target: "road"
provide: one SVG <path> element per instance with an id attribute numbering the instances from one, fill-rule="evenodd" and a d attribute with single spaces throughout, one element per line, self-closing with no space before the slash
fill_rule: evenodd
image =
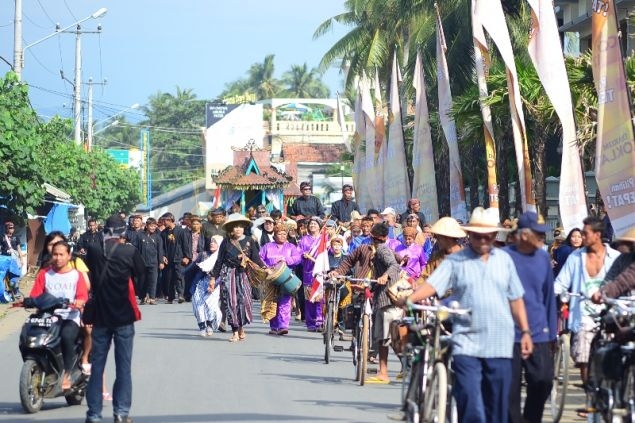
<path id="1" fill-rule="evenodd" d="M 229 344 L 227 334 L 217 333 L 211 338 L 199 338 L 190 304 L 171 305 L 142 306 L 143 319 L 137 325 L 133 363 L 134 394 L 131 415 L 137 423 L 236 422 L 388 422 L 386 416 L 396 410 L 400 395 L 400 384 L 359 386 L 353 382 L 353 368 L 349 352 L 334 353 L 334 361 L 327 366 L 323 361 L 323 345 L 319 334 L 307 332 L 295 321 L 288 336 L 280 337 L 267 335 L 268 327 L 258 321 L 248 327 L 246 341 Z M 19 403 L 18 381 L 21 364 L 17 343 L 19 325 L 27 312 L 13 309 L 9 315 L 0 321 L 0 359 L 3 366 L 0 388 L 0 421 L 64 423 L 84 421 L 86 406 L 67 407 L 64 399 L 46 400 L 43 411 L 34 415 L 24 414 Z M 583 422 L 574 413 L 584 402 L 582 391 L 574 387 L 562 422 Z M 393 380 L 399 369 L 399 363 L 391 353 L 389 372 Z M 112 384 L 114 376 L 112 354 L 107 369 L 107 380 Z M 110 421 L 112 410 L 110 403 L 105 403 L 104 421 Z M 572 375 L 579 374 L 573 368 Z"/>

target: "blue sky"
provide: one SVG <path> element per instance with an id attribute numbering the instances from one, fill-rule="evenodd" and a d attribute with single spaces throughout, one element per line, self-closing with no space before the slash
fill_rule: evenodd
<path id="1" fill-rule="evenodd" d="M 343 0 L 328 0 L 317 2 L 290 0 L 183 0 L 179 2 L 164 0 L 23 0 L 23 44 L 27 45 L 54 32 L 56 21 L 64 27 L 85 18 L 104 6 L 109 12 L 101 18 L 84 22 L 81 30 L 95 31 L 99 22 L 103 25 L 102 34 L 82 34 L 82 81 L 107 79 L 107 86 L 94 86 L 94 120 L 104 119 L 136 103 L 145 104 L 149 96 L 160 91 L 174 93 L 177 87 L 191 89 L 200 99 L 213 99 L 222 91 L 226 83 L 243 77 L 251 64 L 262 61 L 267 54 L 275 54 L 276 77 L 280 77 L 293 64 L 307 63 L 311 67 L 317 66 L 322 56 L 332 44 L 349 30 L 341 26 L 317 40 L 311 39 L 315 28 L 326 19 L 344 11 Z M 37 112 L 46 117 L 56 114 L 71 117 L 73 87 L 61 79 L 59 70 L 63 70 L 67 79 L 74 80 L 75 34 L 59 34 L 25 51 L 23 79 L 31 85 L 31 101 Z M 14 1 L 4 0 L 0 12 L 0 56 L 13 63 L 13 39 Z M 324 75 L 324 81 L 331 89 L 332 97 L 341 86 L 343 80 L 336 69 L 331 69 Z M 3 75 L 10 67 L 0 60 L 0 71 Z M 82 96 L 85 100 L 86 86 L 82 86 Z M 135 117 L 133 113 L 128 116 L 132 121 Z"/>

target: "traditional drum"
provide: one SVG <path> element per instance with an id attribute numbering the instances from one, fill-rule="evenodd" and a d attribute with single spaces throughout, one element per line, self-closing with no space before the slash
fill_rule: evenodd
<path id="1" fill-rule="evenodd" d="M 271 282 L 275 285 L 278 286 L 283 294 L 291 295 L 295 294 L 302 284 L 301 281 L 284 262 L 279 262 L 271 268 L 272 272 L 267 277 L 267 281 Z"/>

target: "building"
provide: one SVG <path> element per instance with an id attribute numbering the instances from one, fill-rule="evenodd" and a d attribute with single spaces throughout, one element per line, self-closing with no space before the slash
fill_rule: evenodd
<path id="1" fill-rule="evenodd" d="M 592 11 L 594 7 L 601 9 L 604 3 L 604 0 L 555 0 L 554 4 L 556 11 L 560 31 L 563 35 L 564 48 L 565 54 L 572 55 L 579 55 L 591 49 L 591 21 Z M 614 0 L 619 23 L 619 28 L 622 34 L 620 41 L 622 45 L 622 50 L 625 55 L 632 55 L 635 45 L 633 35 L 635 32 L 635 21 L 628 18 L 635 10 L 635 0 Z"/>

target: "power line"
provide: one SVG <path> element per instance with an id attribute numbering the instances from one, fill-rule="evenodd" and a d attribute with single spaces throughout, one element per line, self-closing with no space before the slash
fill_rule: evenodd
<path id="1" fill-rule="evenodd" d="M 50 16 L 42 4 L 40 0 L 37 0 L 37 2 L 45 15 L 54 26 L 56 23 Z"/>
<path id="2" fill-rule="evenodd" d="M 41 29 L 50 29 L 37 23 L 33 20 L 26 14 L 23 11 L 22 16 L 33 25 Z"/>
<path id="3" fill-rule="evenodd" d="M 78 20 L 73 13 L 66 0 L 64 0 L 64 5 L 65 3 L 66 8 L 74 20 L 76 21 Z"/>

